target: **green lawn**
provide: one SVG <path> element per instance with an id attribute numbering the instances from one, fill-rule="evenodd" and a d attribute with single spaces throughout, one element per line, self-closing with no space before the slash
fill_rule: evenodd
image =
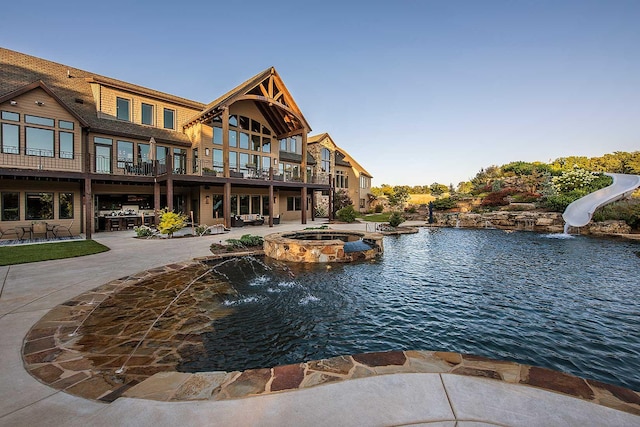
<path id="1" fill-rule="evenodd" d="M 108 251 L 109 248 L 92 240 L 83 240 L 81 241 L 51 243 L 4 247 L 0 247 L 0 266 L 35 262 L 40 261 L 78 257 Z"/>
<path id="2" fill-rule="evenodd" d="M 388 222 L 391 214 L 391 212 L 384 212 L 386 213 L 371 214 L 365 215 L 361 218 L 366 221 L 377 222 Z"/>

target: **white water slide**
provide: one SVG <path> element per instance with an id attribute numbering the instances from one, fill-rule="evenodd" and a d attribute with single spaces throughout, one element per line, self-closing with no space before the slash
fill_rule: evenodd
<path id="1" fill-rule="evenodd" d="M 566 224 L 575 227 L 581 227 L 587 225 L 590 221 L 593 214 L 597 208 L 621 199 L 629 197 L 633 193 L 636 188 L 640 187 L 640 176 L 636 175 L 605 173 L 613 178 L 613 183 L 609 186 L 596 191 L 585 196 L 575 201 L 568 205 L 562 216 Z"/>

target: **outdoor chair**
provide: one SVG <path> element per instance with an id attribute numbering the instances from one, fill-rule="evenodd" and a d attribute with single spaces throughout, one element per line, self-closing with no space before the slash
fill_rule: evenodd
<path id="1" fill-rule="evenodd" d="M 34 236 L 38 234 L 42 234 L 46 239 L 48 236 L 48 230 L 47 223 L 45 222 L 34 222 L 32 225 L 32 236 Z"/>
<path id="2" fill-rule="evenodd" d="M 72 237 L 72 234 L 71 229 L 73 225 L 74 221 L 73 219 L 70 224 L 68 226 L 60 225 L 55 226 L 53 230 L 53 233 L 55 237 L 60 237 L 60 232 L 65 232 L 69 234 L 69 237 Z"/>
<path id="3" fill-rule="evenodd" d="M 14 234 L 16 237 L 17 239 L 18 235 L 18 230 L 15 228 L 9 228 L 2 230 L 4 229 L 0 228 L 0 240 L 2 237 L 3 239 L 5 235 L 9 235 Z"/>
<path id="4" fill-rule="evenodd" d="M 111 219 L 110 220 L 110 231 L 119 230 L 120 230 L 120 219 L 118 218 L 113 218 Z"/>

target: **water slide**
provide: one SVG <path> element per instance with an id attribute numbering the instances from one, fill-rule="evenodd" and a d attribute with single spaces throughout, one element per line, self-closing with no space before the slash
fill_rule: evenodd
<path id="1" fill-rule="evenodd" d="M 640 176 L 636 175 L 605 173 L 613 178 L 613 183 L 609 186 L 596 191 L 585 196 L 571 203 L 565 210 L 562 216 L 566 224 L 575 227 L 581 227 L 587 225 L 596 209 L 600 207 L 618 200 L 629 197 L 633 193 L 636 188 L 640 187 Z"/>

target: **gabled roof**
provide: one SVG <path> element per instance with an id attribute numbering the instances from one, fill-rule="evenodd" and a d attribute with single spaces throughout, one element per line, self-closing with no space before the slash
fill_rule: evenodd
<path id="1" fill-rule="evenodd" d="M 247 80 L 205 106 L 203 111 L 189 119 L 186 125 L 198 122 L 206 121 L 213 117 L 220 115 L 224 109 L 236 102 L 243 100 L 252 100 L 269 123 L 277 136 L 303 129 L 308 132 L 311 128 L 286 87 L 274 67 L 270 67 Z"/>
<path id="2" fill-rule="evenodd" d="M 26 85 L 13 91 L 0 96 L 0 103 L 3 103 L 33 90 L 39 88 L 46 92 L 50 96 L 56 100 L 56 102 L 69 112 L 83 127 L 89 127 L 86 121 L 72 109 L 50 89 L 48 87 L 43 81 L 37 81 Z"/>
<path id="3" fill-rule="evenodd" d="M 166 142 L 182 145 L 191 144 L 188 136 L 181 132 L 140 125 L 129 122 L 99 118 L 91 87 L 90 81 L 95 80 L 108 81 L 114 84 L 119 81 L 79 69 L 10 50 L 0 47 L 0 97 L 4 98 L 23 89 L 36 82 L 42 82 L 62 105 L 71 113 L 82 119 L 85 126 L 96 132 L 111 133 L 134 138 L 147 139 L 153 137 L 159 142 Z M 170 103 L 185 99 L 120 81 L 123 87 L 127 87 L 132 91 L 154 93 L 159 99 L 165 99 Z M 204 104 L 194 103 L 203 106 Z"/>
<path id="4" fill-rule="evenodd" d="M 338 146 L 338 151 L 343 155 L 345 160 L 355 169 L 357 169 L 360 173 L 369 177 L 372 178 L 373 176 L 356 161 L 343 149 L 339 147 Z"/>
<path id="5" fill-rule="evenodd" d="M 326 139 L 327 139 L 332 146 L 336 149 L 338 148 L 337 144 L 335 143 L 329 134 L 325 132 L 317 135 L 309 136 L 307 140 L 309 144 L 318 143 Z"/>
<path id="6" fill-rule="evenodd" d="M 374 177 L 368 172 L 357 162 L 343 149 L 338 146 L 333 140 L 329 134 L 325 132 L 317 135 L 309 136 L 308 141 L 309 144 L 318 143 L 326 139 L 335 147 L 336 153 L 335 159 L 336 165 L 340 166 L 351 167 L 358 170 L 360 173 L 365 175 L 369 177 Z"/>

